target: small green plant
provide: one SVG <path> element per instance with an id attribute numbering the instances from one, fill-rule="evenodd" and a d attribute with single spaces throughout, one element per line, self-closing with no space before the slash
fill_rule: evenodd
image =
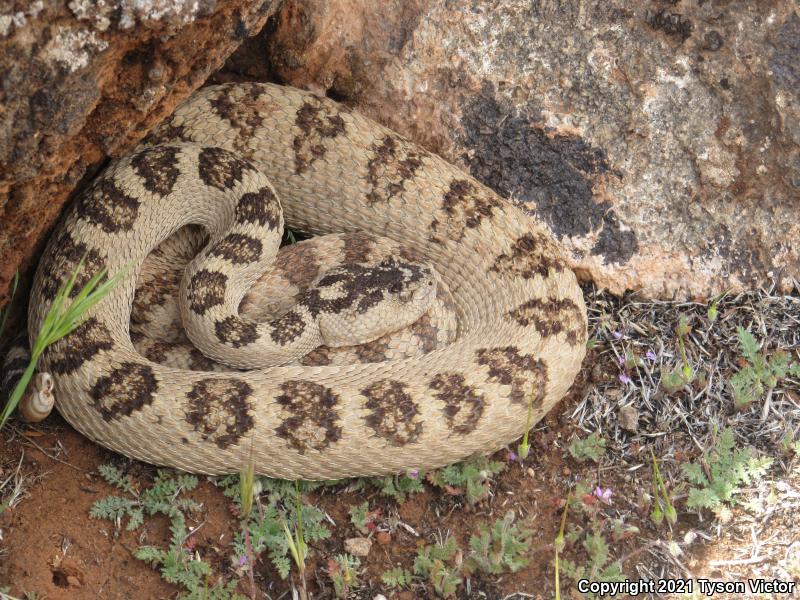
<path id="1" fill-rule="evenodd" d="M 331 561 L 329 561 L 329 574 L 334 585 L 334 590 L 337 598 L 347 598 L 350 591 L 358 587 L 357 571 L 361 564 L 360 560 L 356 557 L 346 554 L 339 554 Z"/>
<path id="2" fill-rule="evenodd" d="M 414 561 L 414 573 L 426 579 L 433 587 L 438 596 L 445 598 L 454 596 L 462 580 L 459 574 L 460 568 L 452 563 L 459 549 L 454 538 L 450 537 L 443 542 L 423 547 L 419 549 Z"/>
<path id="3" fill-rule="evenodd" d="M 740 491 L 741 484 L 748 485 L 762 478 L 773 462 L 771 458 L 755 458 L 751 447 L 736 448 L 732 430 L 726 428 L 720 435 L 714 447 L 706 453 L 699 463 L 683 464 L 683 472 L 688 481 L 696 486 L 689 489 L 687 507 L 694 509 L 708 508 L 723 519 L 729 515 L 729 506 L 736 503 L 735 497 Z"/>
<path id="4" fill-rule="evenodd" d="M 454 495 L 464 494 L 469 504 L 474 504 L 487 498 L 489 494 L 492 477 L 505 469 L 505 463 L 497 461 L 492 461 L 484 456 L 476 456 L 469 460 L 442 468 L 429 474 L 427 479 L 433 484 L 444 489 Z"/>
<path id="5" fill-rule="evenodd" d="M 762 398 L 766 389 L 772 389 L 783 379 L 787 376 L 800 377 L 800 362 L 791 363 L 791 358 L 788 352 L 780 350 L 776 352 L 769 358 L 759 351 L 759 345 L 753 335 L 743 328 L 737 327 L 737 335 L 743 356 L 747 363 L 744 367 L 731 378 L 730 382 L 733 392 L 734 405 L 737 409 L 741 409 Z"/>
<path id="6" fill-rule="evenodd" d="M 529 397 L 525 432 L 521 442 L 518 447 L 518 455 L 521 461 L 523 461 L 528 457 L 530 450 L 529 437 L 529 433 L 532 423 L 533 409 L 534 395 L 532 391 Z"/>
<path id="7" fill-rule="evenodd" d="M 191 499 L 180 497 L 183 492 L 193 490 L 198 484 L 197 478 L 190 475 L 159 470 L 151 488 L 138 490 L 130 478 L 111 465 L 101 465 L 98 469 L 106 481 L 126 493 L 127 497 L 113 496 L 95 502 L 90 511 L 90 517 L 112 520 L 119 527 L 123 518 L 128 517 L 127 530 L 134 530 L 144 523 L 144 517 L 163 513 L 170 521 L 171 538 L 167 549 L 147 545 L 139 548 L 134 554 L 139 559 L 159 568 L 162 576 L 167 582 L 182 586 L 186 592 L 179 597 L 185 600 L 213 600 L 244 599 L 233 593 L 238 583 L 235 579 L 226 584 L 218 581 L 209 586 L 212 575 L 211 567 L 197 556 L 193 556 L 191 551 L 185 544 L 188 537 L 185 513 L 200 511 L 200 505 Z"/>
<path id="8" fill-rule="evenodd" d="M 585 579 L 601 582 L 621 582 L 625 580 L 621 570 L 621 564 L 617 561 L 611 561 L 609 548 L 604 536 L 599 532 L 587 533 L 582 545 L 588 555 L 588 564 L 579 565 L 567 559 L 562 559 L 561 564 L 564 574 L 574 581 Z"/>
<path id="9" fill-rule="evenodd" d="M 571 494 L 568 494 L 562 513 L 562 515 L 559 532 L 554 541 L 554 545 L 555 555 L 554 559 L 555 575 L 554 587 L 555 593 L 555 600 L 561 600 L 560 587 L 560 553 L 565 549 L 565 530 L 566 520 L 570 503 Z"/>
<path id="10" fill-rule="evenodd" d="M 694 381 L 695 373 L 693 369 L 689 363 L 686 351 L 685 341 L 692 329 L 686 314 L 679 315 L 679 322 L 675 329 L 678 340 L 681 357 L 681 364 L 675 366 L 672 370 L 662 369 L 661 376 L 661 384 L 668 393 L 675 393 Z"/>
<path id="11" fill-rule="evenodd" d="M 575 460 L 580 462 L 584 462 L 589 459 L 599 463 L 605 452 L 606 441 L 595 432 L 583 439 L 577 438 L 569 445 L 569 451 Z"/>
<path id="12" fill-rule="evenodd" d="M 425 473 L 421 471 L 414 471 L 407 474 L 389 475 L 381 477 L 361 478 L 357 480 L 356 488 L 363 488 L 367 486 L 378 489 L 381 494 L 392 498 L 401 503 L 405 501 L 406 497 L 411 494 L 422 492 L 424 488 L 422 481 L 424 479 Z"/>
<path id="13" fill-rule="evenodd" d="M 655 500 L 653 509 L 651 512 L 651 518 L 655 524 L 660 524 L 666 515 L 667 522 L 674 525 L 677 521 L 677 514 L 670 495 L 667 490 L 656 458 L 651 447 L 650 451 L 653 464 L 653 496 Z"/>
<path id="14" fill-rule="evenodd" d="M 715 322 L 718 317 L 718 305 L 721 300 L 730 292 L 730 288 L 720 294 L 714 297 L 711 302 L 707 311 L 707 317 L 712 323 Z"/>
<path id="15" fill-rule="evenodd" d="M 503 519 L 498 519 L 494 524 L 491 531 L 482 526 L 478 535 L 471 536 L 469 544 L 470 548 L 470 553 L 466 563 L 466 568 L 470 571 L 479 570 L 489 574 L 500 574 L 506 571 L 516 572 L 527 564 L 528 560 L 525 556 L 529 548 L 532 532 L 527 529 L 521 529 L 514 524 L 515 515 L 513 511 L 508 511 Z"/>
<path id="16" fill-rule="evenodd" d="M 360 533 L 365 534 L 369 533 L 368 526 L 371 521 L 369 510 L 369 503 L 366 501 L 359 505 L 354 505 L 349 508 L 350 519 L 352 523 Z"/>
<path id="17" fill-rule="evenodd" d="M 411 572 L 401 567 L 395 567 L 384 572 L 381 577 L 384 584 L 393 589 L 407 587 L 412 583 L 413 576 Z"/>
<path id="18" fill-rule="evenodd" d="M 39 332 L 33 344 L 29 364 L 12 392 L 0 417 L 0 429 L 4 426 L 7 420 L 16 408 L 33 376 L 39 359 L 47 348 L 69 334 L 79 325 L 84 314 L 109 294 L 128 269 L 122 269 L 109 279 L 101 283 L 107 272 L 105 268 L 94 275 L 77 294 L 68 306 L 65 305 L 73 290 L 78 274 L 83 267 L 84 259 L 82 258 L 69 278 L 61 285 L 46 314 Z"/>

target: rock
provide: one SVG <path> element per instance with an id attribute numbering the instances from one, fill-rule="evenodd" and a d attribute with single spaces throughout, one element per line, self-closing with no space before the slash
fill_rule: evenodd
<path id="1" fill-rule="evenodd" d="M 372 544 L 372 539 L 361 537 L 352 538 L 346 539 L 344 543 L 345 551 L 350 554 L 357 557 L 365 557 L 369 554 Z"/>
<path id="2" fill-rule="evenodd" d="M 245 38 L 259 30 L 279 2 L 272 0 L 231 0 L 223 3 L 210 0 L 149 0 L 116 2 L 87 0 L 51 2 L 37 1 L 0 4 L 0 199 L 0 307 L 6 302 L 9 281 L 17 268 L 27 269 L 70 193 L 96 171 L 108 158 L 129 152 L 145 134 L 212 73 Z"/>
<path id="3" fill-rule="evenodd" d="M 627 431 L 634 433 L 638 431 L 639 412 L 633 405 L 627 405 L 620 408 L 617 415 L 620 426 Z"/>
<path id="4" fill-rule="evenodd" d="M 505 196 L 520 200 L 542 218 L 562 243 L 579 274 L 616 293 L 635 288 L 650 297 L 707 297 L 730 287 L 736 291 L 763 283 L 771 273 L 787 289 L 791 278 L 800 279 L 800 81 L 800 19 L 791 0 L 776 0 L 767 7 L 741 0 L 721 4 L 694 0 L 632 4 L 625 1 L 533 3 L 523 0 L 473 0 L 354 3 L 347 0 L 286 0 L 259 38 L 246 43 L 229 61 L 228 70 L 257 80 L 275 76 L 289 85 L 313 89 L 345 102 L 463 167 Z"/>

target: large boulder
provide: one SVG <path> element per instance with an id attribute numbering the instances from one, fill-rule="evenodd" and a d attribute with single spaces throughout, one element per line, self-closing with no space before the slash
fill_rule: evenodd
<path id="1" fill-rule="evenodd" d="M 247 36 L 259 31 L 278 3 L 274 0 L 126 0 L 98 2 L 93 0 L 12 2 L 0 1 L 0 255 L 0 307 L 7 301 L 8 282 L 17 268 L 27 268 L 66 199 L 83 178 L 93 175 L 107 158 L 127 153 L 145 134 L 210 75 Z"/>
<path id="2" fill-rule="evenodd" d="M 380 2 L 349 0 L 286 0 L 259 38 L 248 43 L 229 61 L 228 70 L 251 78 L 273 78 L 338 98 L 463 167 L 502 194 L 524 202 L 548 224 L 571 256 L 571 265 L 582 275 L 615 292 L 634 288 L 654 297 L 697 297 L 752 287 L 774 277 L 786 288 L 800 276 L 800 20 L 793 0 L 709 2 L 702 0 L 570 2 L 531 2 L 527 0 L 419 0 Z"/>

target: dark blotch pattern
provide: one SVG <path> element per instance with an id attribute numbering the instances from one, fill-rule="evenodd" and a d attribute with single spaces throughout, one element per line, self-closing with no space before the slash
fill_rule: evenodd
<path id="1" fill-rule="evenodd" d="M 290 310 L 282 316 L 272 322 L 273 329 L 270 333 L 271 341 L 283 346 L 296 340 L 304 333 L 306 326 L 305 320 L 294 310 Z"/>
<path id="2" fill-rule="evenodd" d="M 111 350 L 113 346 L 111 334 L 107 327 L 95 317 L 91 317 L 83 322 L 72 332 L 57 342 L 47 350 L 47 364 L 50 371 L 59 375 L 69 374 L 75 372 L 86 362 L 93 359 L 101 350 Z"/>
<path id="3" fill-rule="evenodd" d="M 261 257 L 263 246 L 261 241 L 253 237 L 237 233 L 230 233 L 215 244 L 209 251 L 209 256 L 215 256 L 223 258 L 234 264 L 248 264 L 258 261 Z"/>
<path id="4" fill-rule="evenodd" d="M 475 429 L 484 411 L 485 398 L 472 387 L 466 384 L 464 376 L 459 373 L 446 373 L 435 376 L 429 383 L 429 388 L 434 391 L 434 396 L 446 404 L 443 412 L 451 430 L 459 434 L 468 434 Z"/>
<path id="5" fill-rule="evenodd" d="M 342 431 L 338 410 L 340 399 L 331 389 L 316 383 L 304 380 L 290 380 L 281 385 L 282 394 L 276 398 L 277 403 L 284 408 L 286 415 L 282 422 L 275 430 L 276 434 L 287 441 L 290 446 L 302 454 L 310 449 L 323 451 L 341 438 Z"/>
<path id="6" fill-rule="evenodd" d="M 244 172 L 253 169 L 250 165 L 226 150 L 215 147 L 205 147 L 199 153 L 198 162 L 199 176 L 205 184 L 223 191 L 233 188 L 237 183 L 241 182 Z"/>
<path id="7" fill-rule="evenodd" d="M 353 232 L 343 236 L 344 263 L 364 263 L 369 261 L 371 252 L 375 245 L 376 241 L 374 237 L 366 233 L 360 232 Z"/>
<path id="8" fill-rule="evenodd" d="M 245 321 L 235 316 L 230 316 L 215 323 L 215 335 L 219 341 L 235 348 L 239 348 L 253 343 L 258 340 L 257 325 L 254 323 Z"/>
<path id="9" fill-rule="evenodd" d="M 228 89 L 224 89 L 209 101 L 215 112 L 222 118 L 228 121 L 233 127 L 239 131 L 239 139 L 243 141 L 252 139 L 256 130 L 263 124 L 262 109 L 259 102 L 261 91 L 257 85 L 238 84 L 237 90 L 242 92 L 241 96 L 234 97 Z"/>
<path id="10" fill-rule="evenodd" d="M 537 274 L 547 278 L 551 270 L 558 272 L 563 272 L 565 267 L 561 258 L 561 253 L 554 243 L 548 237 L 541 233 L 529 233 L 522 236 L 515 241 L 509 254 L 500 254 L 495 260 L 491 270 L 500 274 L 531 279 Z"/>
<path id="11" fill-rule="evenodd" d="M 491 219 L 495 210 L 501 210 L 503 205 L 500 199 L 489 191 L 479 189 L 473 182 L 467 180 L 455 180 L 450 183 L 448 191 L 444 195 L 441 207 L 430 225 L 432 231 L 431 240 L 440 243 L 448 239 L 459 240 L 463 239 L 466 229 L 476 229 L 484 219 Z"/>
<path id="12" fill-rule="evenodd" d="M 379 302 L 383 297 L 386 290 L 395 289 L 399 292 L 402 287 L 420 280 L 424 274 L 422 266 L 409 263 L 401 263 L 391 257 L 374 266 L 367 267 L 355 264 L 346 265 L 331 270 L 317 282 L 317 286 L 304 293 L 298 303 L 306 307 L 315 318 L 319 313 L 339 313 L 351 307 L 357 302 L 357 311 L 364 312 Z M 322 289 L 338 287 L 339 296 L 323 298 Z"/>
<path id="13" fill-rule="evenodd" d="M 111 176 L 100 178 L 82 198 L 76 210 L 78 217 L 99 227 L 107 233 L 114 233 L 131 230 L 138 216 L 138 211 L 140 203 L 137 199 L 127 194 L 119 188 Z"/>
<path id="14" fill-rule="evenodd" d="M 53 300 L 63 282 L 74 272 L 82 258 L 84 258 L 83 266 L 76 278 L 70 297 L 75 297 L 91 278 L 105 267 L 105 258 L 95 249 L 89 249 L 84 243 L 75 241 L 68 231 L 62 231 L 56 242 L 49 247 L 52 258 L 48 261 L 52 267 L 44 276 L 42 283 L 41 294 L 45 300 Z M 106 280 L 108 276 L 103 276 L 101 282 Z"/>
<path id="15" fill-rule="evenodd" d="M 131 163 L 135 171 L 143 180 L 143 187 L 153 193 L 165 196 L 171 193 L 179 176 L 178 161 L 179 148 L 169 146 L 159 146 L 139 153 L 132 158 Z"/>
<path id="16" fill-rule="evenodd" d="M 504 385 L 511 386 L 510 400 L 515 403 L 527 405 L 533 393 L 533 407 L 540 406 L 546 394 L 546 387 L 548 380 L 547 367 L 543 360 L 536 358 L 532 355 L 521 355 L 517 347 L 511 346 L 505 347 L 481 349 L 476 352 L 477 364 L 488 367 L 489 380 Z"/>
<path id="17" fill-rule="evenodd" d="M 93 401 L 93 405 L 105 421 L 116 420 L 133 413 L 152 403 L 158 390 L 158 383 L 154 373 L 149 366 L 131 362 L 125 362 L 106 376 L 100 377 L 90 391 L 90 396 Z"/>
<path id="18" fill-rule="evenodd" d="M 211 441 L 219 448 L 225 449 L 239 442 L 244 435 L 253 428 L 254 422 L 251 412 L 252 389 L 246 382 L 236 379 L 209 379 L 198 381 L 187 394 L 188 406 L 185 419 L 203 439 Z"/>
<path id="19" fill-rule="evenodd" d="M 373 155 L 368 164 L 367 180 L 372 188 L 367 194 L 367 200 L 370 204 L 385 203 L 405 190 L 405 182 L 413 177 L 422 164 L 422 154 L 410 143 L 394 135 L 388 135 L 379 143 L 375 143 L 370 149 Z"/>
<path id="20" fill-rule="evenodd" d="M 292 284 L 299 287 L 307 284 L 317 278 L 320 273 L 320 266 L 319 259 L 313 246 L 304 242 L 282 248 L 279 252 L 273 265 L 273 269 Z"/>
<path id="21" fill-rule="evenodd" d="M 279 203 L 273 191 L 269 187 L 265 186 L 254 192 L 250 192 L 243 194 L 238 202 L 236 209 L 236 222 L 240 224 L 257 224 L 275 231 L 282 223 L 282 214 Z"/>
<path id="22" fill-rule="evenodd" d="M 586 342 L 586 323 L 582 313 L 576 303 L 569 299 L 561 299 L 549 298 L 545 299 L 533 299 L 506 313 L 524 328 L 532 324 L 542 337 L 549 337 L 565 332 L 567 343 L 573 347 Z"/>
<path id="23" fill-rule="evenodd" d="M 406 392 L 406 384 L 399 381 L 386 379 L 378 381 L 366 388 L 360 392 L 368 399 L 364 407 L 370 412 L 365 418 L 366 424 L 375 431 L 378 436 L 386 440 L 393 446 L 404 446 L 417 440 L 422 432 L 422 423 L 418 421 L 419 409 L 410 394 Z"/>
<path id="24" fill-rule="evenodd" d="M 195 313 L 202 315 L 212 307 L 222 305 L 224 301 L 227 282 L 227 276 L 219 272 L 203 269 L 194 274 L 190 282 L 188 292 L 188 298 L 190 306 Z"/>
<path id="25" fill-rule="evenodd" d="M 344 133 L 345 129 L 345 123 L 341 116 L 339 108 L 333 103 L 325 99 L 314 96 L 307 99 L 296 115 L 295 124 L 300 131 L 293 141 L 293 147 L 295 154 L 295 171 L 297 175 L 306 171 L 313 162 L 325 156 L 327 152 L 326 142 Z"/>

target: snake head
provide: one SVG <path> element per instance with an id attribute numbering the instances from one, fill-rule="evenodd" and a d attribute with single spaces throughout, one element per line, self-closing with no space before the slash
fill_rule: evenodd
<path id="1" fill-rule="evenodd" d="M 319 325 L 324 344 L 330 347 L 352 346 L 368 342 L 411 325 L 429 310 L 436 296 L 438 278 L 430 265 L 410 262 L 389 258 L 370 268 L 352 264 L 336 270 L 332 276 L 323 277 L 319 283 L 335 282 L 341 303 L 341 310 L 322 313 L 319 319 Z"/>

